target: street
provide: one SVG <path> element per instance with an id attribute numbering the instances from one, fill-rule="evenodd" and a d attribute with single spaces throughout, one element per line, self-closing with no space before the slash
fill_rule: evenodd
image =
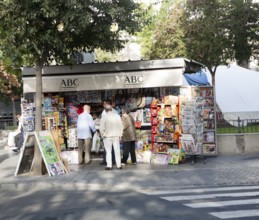
<path id="1" fill-rule="evenodd" d="M 25 220 L 68 220 L 72 219 L 85 220 L 109 219 L 118 220 L 144 219 L 153 220 L 168 219 L 183 220 L 216 220 L 221 219 L 252 220 L 259 219 L 259 182 L 258 177 L 259 155 L 222 156 L 207 158 L 206 163 L 204 159 L 200 157 L 194 165 L 189 162 L 175 166 L 167 166 L 148 164 L 139 164 L 135 166 L 127 166 L 122 170 L 104 171 L 104 167 L 99 165 L 99 161 L 94 161 L 88 166 L 71 165 L 69 174 L 50 178 L 46 175 L 39 177 L 14 175 L 19 155 L 1 148 L 3 159 L 0 164 L 0 219 Z"/>
<path id="2" fill-rule="evenodd" d="M 96 191 L 90 190 L 56 190 L 52 189 L 42 190 L 37 190 L 33 189 L 25 191 L 0 192 L 1 199 L 0 206 L 1 219 L 7 220 L 8 219 L 16 220 L 21 219 L 30 220 L 34 219 L 41 220 L 56 220 L 85 219 L 90 220 L 105 219 L 109 220 L 112 219 L 125 220 L 138 219 L 145 220 L 162 219 L 189 220 L 198 219 L 205 220 L 228 219 L 241 219 L 254 220 L 259 218 L 259 185 L 255 186 L 216 187 L 206 188 L 193 188 L 165 190 L 149 190 L 135 191 L 133 186 L 132 190 L 114 191 L 116 190 L 104 191 L 100 190 Z"/>

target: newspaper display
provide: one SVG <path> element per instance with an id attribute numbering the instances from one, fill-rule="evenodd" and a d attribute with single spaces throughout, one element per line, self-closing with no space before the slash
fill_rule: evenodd
<path id="1" fill-rule="evenodd" d="M 197 154 L 198 152 L 198 145 L 195 144 L 193 136 L 190 134 L 182 134 L 182 136 L 180 138 L 182 148 L 185 152 L 187 154 Z"/>
<path id="2" fill-rule="evenodd" d="M 183 134 L 180 140 L 183 148 L 187 154 L 194 155 L 198 154 L 215 155 L 217 151 L 216 150 L 216 128 L 215 103 L 213 93 L 214 95 L 213 87 L 209 86 L 199 87 L 182 87 L 180 91 L 181 97 L 180 115 L 181 117 L 182 132 Z"/>
<path id="3" fill-rule="evenodd" d="M 188 91 L 184 91 L 183 95 L 184 94 L 181 98 L 182 102 L 181 103 L 181 108 L 180 112 L 181 116 L 182 131 L 183 135 L 180 139 L 182 146 L 188 156 L 189 153 L 190 155 L 199 154 L 201 153 L 201 148 L 203 141 L 203 126 L 204 98 L 198 96 L 196 97 L 197 93 L 193 94 L 191 94 L 192 90 L 185 89 Z"/>

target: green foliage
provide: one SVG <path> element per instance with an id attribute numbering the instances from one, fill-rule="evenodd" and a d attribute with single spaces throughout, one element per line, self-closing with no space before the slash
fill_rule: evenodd
<path id="1" fill-rule="evenodd" d="M 249 59 L 252 55 L 256 55 L 256 46 L 258 49 L 258 36 L 255 32 L 256 23 L 258 18 L 258 3 L 253 3 L 249 0 L 245 1 L 241 0 L 210 0 L 212 1 L 200 0 L 194 1 L 188 0 L 186 4 L 185 12 L 182 20 L 185 34 L 184 39 L 185 44 L 188 49 L 187 54 L 188 58 L 195 59 L 207 66 L 212 76 L 212 81 L 215 85 L 215 77 L 217 66 L 227 64 L 236 59 L 240 65 L 243 61 L 248 64 Z"/>
<path id="2" fill-rule="evenodd" d="M 222 134 L 237 133 L 235 134 L 240 133 L 258 133 L 259 131 L 259 125 L 257 124 L 249 124 L 246 126 L 236 127 L 229 124 L 227 125 L 229 126 L 223 127 L 217 127 L 217 134 Z"/>
<path id="3" fill-rule="evenodd" d="M 119 0 L 103 1 L 87 0 L 83 1 L 75 0 L 57 0 L 53 1 L 45 0 L 26 0 L 22 1 L 18 0 L 3 1 L 0 5 L 0 21 L 1 19 L 0 30 L 1 48 L 5 55 L 12 58 L 13 62 L 20 63 L 25 54 L 25 60 L 30 63 L 42 62 L 48 64 L 54 59 L 59 63 L 65 63 L 69 62 L 69 55 L 74 50 L 83 50 L 87 51 L 99 48 L 109 51 L 113 51 L 122 48 L 124 42 L 120 38 L 120 32 L 124 30 L 132 35 L 137 28 L 137 14 L 133 12 L 137 9 L 138 5 L 131 0 Z M 117 30 L 110 29 L 115 23 L 117 27 Z"/>
<path id="4" fill-rule="evenodd" d="M 5 59 L 0 62 L 0 101 L 7 103 L 11 101 L 12 100 L 18 99 L 22 93 L 21 84 L 21 71 L 18 69 L 14 69 L 11 64 L 10 60 L 6 59 Z"/>
<path id="5" fill-rule="evenodd" d="M 169 0 L 164 1 L 158 13 L 151 7 L 146 13 L 143 19 L 145 25 L 139 34 L 138 32 L 139 41 L 142 47 L 142 53 L 145 58 L 161 58 L 186 57 L 200 62 L 207 66 L 212 76 L 212 82 L 215 83 L 215 78 L 216 70 L 219 65 L 226 65 L 234 60 L 241 64 L 245 61 L 247 64 L 251 56 L 258 60 L 259 48 L 259 42 L 258 38 L 259 28 L 258 24 L 259 20 L 259 8 L 258 3 L 253 3 L 252 0 L 193 0 Z"/>
<path id="6" fill-rule="evenodd" d="M 140 31 L 137 33 L 138 41 L 141 45 L 142 46 L 141 50 L 141 54 L 145 59 L 149 59 L 150 57 L 152 45 L 154 40 L 155 30 L 156 16 L 156 12 L 153 7 L 149 6 L 143 4 L 141 9 L 142 13 L 140 13 L 141 15 L 141 20 L 140 18 L 141 24 L 141 31 Z"/>
<path id="7" fill-rule="evenodd" d="M 227 26 L 227 22 L 224 17 L 225 11 L 224 5 L 223 5 L 217 0 L 212 0 L 209 2 L 205 0 L 201 0 L 197 1 L 187 1 L 185 10 L 183 18 L 184 37 L 184 41 L 187 48 L 188 48 L 187 53 L 188 58 L 195 59 L 204 64 L 213 72 L 210 73 L 216 73 L 211 69 L 220 65 L 225 64 L 232 59 L 233 55 L 233 51 L 231 48 L 231 42 L 228 37 L 230 31 L 226 28 Z"/>
<path id="8" fill-rule="evenodd" d="M 156 39 L 152 45 L 151 50 L 150 57 L 154 59 L 157 58 L 166 58 L 185 57 L 187 52 L 185 45 L 183 41 L 183 30 L 181 24 L 180 19 L 183 13 L 183 9 L 181 5 L 181 1 L 168 1 L 163 3 L 160 10 L 160 14 L 159 19 L 156 24 L 154 39 Z"/>
<path id="9" fill-rule="evenodd" d="M 96 61 L 99 62 L 114 62 L 118 60 L 119 56 L 118 52 L 112 52 L 114 53 L 110 52 L 104 51 L 100 49 L 95 49 Z"/>
<path id="10" fill-rule="evenodd" d="M 5 0 L 0 2 L 0 50 L 3 51 L 3 56 L 11 58 L 13 64 L 20 64 L 26 62 L 35 64 L 36 80 L 36 96 L 35 130 L 38 131 L 42 129 L 42 102 L 42 70 L 44 64 L 50 64 L 54 59 L 59 64 L 71 62 L 69 56 L 74 51 L 93 51 L 96 47 L 106 51 L 114 51 L 123 47 L 124 40 L 120 39 L 120 33 L 123 31 L 133 34 L 137 28 L 137 14 L 134 13 L 138 6 L 133 0 L 56 0 L 52 1 L 48 0 Z M 34 155 L 34 162 L 33 169 L 36 176 L 42 173 L 42 160 L 39 148 L 36 147 Z M 115 30 L 114 26 L 118 27 Z"/>
<path id="11" fill-rule="evenodd" d="M 233 45 L 235 53 L 235 58 L 240 66 L 248 67 L 248 63 L 251 57 L 258 60 L 259 54 L 259 24 L 258 26 L 259 18 L 259 3 L 255 3 L 251 0 L 245 0 L 247 1 L 239 0 L 230 0 L 228 6 L 229 10 L 226 16 L 229 21 L 230 35 L 231 40 L 233 41 Z"/>

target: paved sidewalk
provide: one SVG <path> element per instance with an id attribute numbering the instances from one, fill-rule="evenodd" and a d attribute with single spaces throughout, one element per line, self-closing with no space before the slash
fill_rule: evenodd
<path id="1" fill-rule="evenodd" d="M 37 176 L 36 177 L 29 174 L 25 175 L 14 176 L 19 157 L 19 154 L 15 153 L 10 149 L 6 150 L 4 147 L 7 141 L 7 134 L 1 136 L 0 143 L 0 190 L 24 190 L 33 188 L 38 189 L 45 189 L 49 188 L 60 189 L 93 189 L 116 190 L 133 189 L 137 190 L 150 189 L 168 189 L 192 187 L 224 186 L 245 185 L 259 185 L 259 155 L 215 156 L 217 157 L 198 158 L 196 163 L 192 165 L 190 160 L 183 164 L 175 165 L 160 165 L 148 164 L 128 165 L 122 170 L 115 169 L 111 171 L 104 171 L 105 166 L 100 165 L 100 160 L 94 159 L 90 165 L 69 165 L 70 173 L 61 176 L 51 177 L 47 175 Z"/>
<path id="2" fill-rule="evenodd" d="M 99 165 L 100 161 L 95 159 L 90 165 L 70 165 L 70 173 L 64 175 L 53 177 L 46 175 L 36 177 L 31 175 L 24 175 L 14 176 L 19 154 L 14 154 L 9 158 L 4 160 L 0 165 L 0 190 L 24 190 L 32 188 L 41 189 L 53 188 L 58 189 L 93 189 L 114 190 L 133 189 L 137 190 L 150 189 L 159 189 L 164 188 L 171 189 L 175 188 L 196 187 L 246 185 L 252 185 L 259 184 L 259 155 L 218 156 L 217 157 L 199 158 L 193 166 L 190 161 L 183 164 L 175 165 L 157 165 L 149 164 L 127 165 L 124 169 L 120 170 L 115 169 L 111 171 L 104 171 L 105 166 Z"/>

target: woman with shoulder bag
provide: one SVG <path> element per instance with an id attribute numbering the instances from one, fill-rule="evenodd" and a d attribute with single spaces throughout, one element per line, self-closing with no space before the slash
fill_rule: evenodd
<path id="1" fill-rule="evenodd" d="M 122 115 L 123 133 L 122 139 L 123 143 L 123 156 L 121 165 L 124 166 L 127 164 L 127 161 L 130 153 L 132 164 L 136 165 L 136 159 L 135 146 L 136 136 L 135 123 L 133 117 L 129 114 L 130 112 L 131 111 L 127 108 L 123 108 L 122 111 Z"/>

